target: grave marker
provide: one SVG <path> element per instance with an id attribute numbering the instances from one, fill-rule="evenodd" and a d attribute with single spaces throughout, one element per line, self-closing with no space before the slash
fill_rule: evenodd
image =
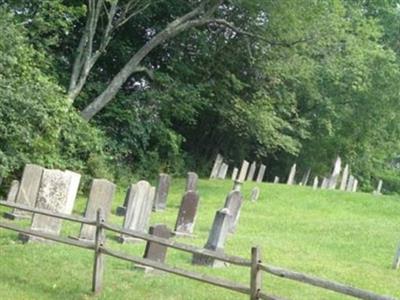
<path id="1" fill-rule="evenodd" d="M 377 189 L 372 193 L 375 195 L 381 195 L 381 191 L 383 183 L 382 179 L 381 181 L 380 179 L 378 182 Z"/>
<path id="2" fill-rule="evenodd" d="M 171 182 L 171 178 L 168 174 L 160 173 L 159 175 L 158 184 L 156 192 L 156 194 L 153 205 L 153 211 L 161 211 L 165 210 L 169 191 L 170 186 Z"/>
<path id="3" fill-rule="evenodd" d="M 296 164 L 293 164 L 290 170 L 289 176 L 288 177 L 287 184 L 290 185 L 294 184 L 294 180 L 296 172 Z"/>
<path id="4" fill-rule="evenodd" d="M 347 192 L 351 192 L 353 190 L 354 182 L 355 179 L 353 175 L 350 175 L 347 183 L 346 190 Z"/>
<path id="5" fill-rule="evenodd" d="M 311 173 L 311 169 L 309 168 L 303 176 L 302 181 L 301 179 L 301 184 L 302 186 L 306 186 L 309 180 L 309 178 Z"/>
<path id="6" fill-rule="evenodd" d="M 9 191 L 7 195 L 7 202 L 14 203 L 16 200 L 17 195 L 19 187 L 19 181 L 17 180 L 13 180 L 10 187 Z"/>
<path id="7" fill-rule="evenodd" d="M 239 172 L 238 168 L 235 167 L 233 170 L 231 179 L 234 181 L 236 180 L 238 175 L 238 170 Z"/>
<path id="8" fill-rule="evenodd" d="M 249 167 L 249 163 L 245 160 L 243 160 L 241 168 L 239 175 L 238 181 L 243 183 L 246 178 L 247 172 Z"/>
<path id="9" fill-rule="evenodd" d="M 199 203 L 199 196 L 197 192 L 193 191 L 190 191 L 185 193 L 182 199 L 175 226 L 174 231 L 176 235 L 189 236 L 193 234 L 195 224 L 196 220 L 198 207 Z"/>
<path id="10" fill-rule="evenodd" d="M 251 192 L 251 195 L 250 200 L 253 202 L 257 201 L 259 197 L 260 193 L 260 189 L 258 187 L 254 187 Z"/>
<path id="11" fill-rule="evenodd" d="M 234 190 L 229 193 L 226 199 L 224 206 L 224 208 L 228 209 L 229 213 L 229 223 L 228 232 L 233 233 L 235 232 L 239 219 L 240 215 L 240 211 L 243 201 L 243 197 L 239 190 Z"/>
<path id="12" fill-rule="evenodd" d="M 229 165 L 225 164 L 227 163 L 222 163 L 222 164 L 219 170 L 217 178 L 218 177 L 220 179 L 225 179 L 226 177 L 229 166 Z"/>
<path id="13" fill-rule="evenodd" d="M 327 187 L 330 189 L 335 189 L 337 184 L 337 181 L 341 171 L 341 158 L 337 156 L 331 176 L 329 177 Z"/>
<path id="14" fill-rule="evenodd" d="M 257 183 L 261 183 L 263 181 L 266 169 L 266 166 L 264 164 L 260 164 L 262 165 L 260 166 L 256 181 Z"/>
<path id="15" fill-rule="evenodd" d="M 354 179 L 352 190 L 352 192 L 357 192 L 358 184 L 358 179 Z"/>
<path id="16" fill-rule="evenodd" d="M 250 169 L 248 173 L 246 181 L 254 181 L 254 177 L 256 168 L 256 163 L 254 160 L 250 167 Z"/>
<path id="17" fill-rule="evenodd" d="M 344 169 L 343 172 L 341 180 L 340 189 L 341 191 L 345 191 L 346 189 L 346 185 L 348 180 L 349 174 L 349 166 L 350 165 L 346 164 Z"/>
<path id="18" fill-rule="evenodd" d="M 81 174 L 66 170 L 65 172 L 66 176 L 69 176 L 69 182 L 67 194 L 67 202 L 64 213 L 68 214 L 72 214 L 77 194 L 78 193 L 81 176 Z"/>
<path id="19" fill-rule="evenodd" d="M 222 155 L 219 154 L 218 153 L 214 163 L 210 176 L 210 179 L 214 179 L 217 178 L 219 170 L 223 162 L 223 158 Z"/>
<path id="20" fill-rule="evenodd" d="M 280 179 L 278 178 L 280 177 L 276 176 L 275 175 L 273 183 L 276 184 L 278 184 Z"/>
<path id="21" fill-rule="evenodd" d="M 187 173 L 186 184 L 185 191 L 197 191 L 198 175 L 194 172 L 189 172 Z"/>
<path id="22" fill-rule="evenodd" d="M 329 179 L 328 179 L 325 177 L 324 177 L 321 184 L 321 189 L 327 189 L 328 185 Z"/>
<path id="23" fill-rule="evenodd" d="M 315 176 L 314 178 L 313 185 L 313 190 L 316 190 L 318 187 L 319 182 L 318 177 L 319 176 Z"/>

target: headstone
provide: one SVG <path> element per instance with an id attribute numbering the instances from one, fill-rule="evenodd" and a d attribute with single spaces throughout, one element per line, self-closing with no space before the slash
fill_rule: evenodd
<path id="1" fill-rule="evenodd" d="M 316 190 L 318 187 L 319 182 L 318 177 L 319 176 L 315 176 L 314 178 L 313 185 L 313 190 Z"/>
<path id="2" fill-rule="evenodd" d="M 247 172 L 249 167 L 249 163 L 245 160 L 243 160 L 239 175 L 238 181 L 243 183 L 246 178 Z"/>
<path id="3" fill-rule="evenodd" d="M 126 209 L 129 201 L 130 187 L 129 187 L 125 195 L 124 202 L 122 206 L 118 206 L 116 210 L 116 215 L 119 216 L 125 216 L 126 212 Z"/>
<path id="4" fill-rule="evenodd" d="M 68 189 L 70 182 L 70 177 L 60 170 L 53 170 L 45 169 L 43 172 L 40 186 L 36 203 L 36 208 L 43 209 L 58 213 L 64 213 L 66 206 L 68 197 Z M 62 224 L 62 220 L 55 217 L 51 217 L 34 213 L 32 219 L 31 230 L 39 231 L 45 233 L 56 235 L 60 234 Z M 19 237 L 26 242 L 30 240 L 43 241 L 43 239 L 22 234 Z"/>
<path id="5" fill-rule="evenodd" d="M 13 180 L 10 187 L 9 191 L 7 195 L 7 202 L 14 203 L 16 200 L 17 195 L 19 187 L 19 181 L 17 180 Z"/>
<path id="6" fill-rule="evenodd" d="M 226 177 L 229 166 L 227 164 L 223 163 L 222 164 L 218 173 L 218 178 L 221 179 L 225 179 Z"/>
<path id="7" fill-rule="evenodd" d="M 154 197 L 155 193 L 155 188 L 150 185 L 147 181 L 140 181 L 130 187 L 129 192 L 129 199 L 123 225 L 124 230 L 129 230 L 138 231 L 144 233 L 148 232 L 148 225 L 153 204 Z M 131 241 L 133 242 L 142 240 L 126 236 L 122 234 L 120 240 L 122 243 Z"/>
<path id="8" fill-rule="evenodd" d="M 85 218 L 92 220 L 95 220 L 97 211 L 101 208 L 105 217 L 106 222 L 110 214 L 112 202 L 115 194 L 116 186 L 111 182 L 105 179 L 93 179 L 91 187 L 90 192 L 85 211 Z M 87 240 L 92 241 L 95 239 L 96 227 L 91 225 L 82 224 L 79 238 L 83 240 Z"/>
<path id="9" fill-rule="evenodd" d="M 260 193 L 260 189 L 258 187 L 254 187 L 251 192 L 251 195 L 250 200 L 253 202 L 257 201 L 259 197 Z"/>
<path id="10" fill-rule="evenodd" d="M 238 168 L 235 167 L 233 170 L 231 179 L 234 181 L 237 180 L 238 172 Z"/>
<path id="11" fill-rule="evenodd" d="M 331 176 L 329 177 L 328 184 L 328 188 L 331 189 L 335 189 L 337 184 L 337 181 L 341 171 L 341 158 L 337 156 Z"/>
<path id="12" fill-rule="evenodd" d="M 394 258 L 393 265 L 393 269 L 398 269 L 400 266 L 400 243 L 397 250 L 397 251 Z"/>
<path id="13" fill-rule="evenodd" d="M 353 190 L 354 182 L 355 179 L 353 175 L 350 175 L 347 183 L 346 190 L 347 192 L 351 192 Z"/>
<path id="14" fill-rule="evenodd" d="M 25 166 L 16 199 L 15 203 L 33 208 L 35 206 L 38 195 L 41 179 L 44 168 L 40 166 L 32 164 L 27 164 Z M 30 218 L 32 215 L 32 213 L 16 209 L 14 209 L 12 213 L 6 213 L 5 217 L 12 219 L 19 218 Z"/>
<path id="15" fill-rule="evenodd" d="M 310 167 L 303 176 L 302 181 L 301 179 L 301 184 L 302 186 L 306 186 L 308 183 L 311 172 L 311 171 Z"/>
<path id="16" fill-rule="evenodd" d="M 186 183 L 185 191 L 197 191 L 198 176 L 196 173 L 192 172 L 188 172 L 187 174 Z"/>
<path id="17" fill-rule="evenodd" d="M 158 184 L 156 192 L 156 194 L 153 205 L 153 211 L 161 211 L 165 210 L 167 202 L 168 195 L 171 182 L 171 177 L 167 174 L 163 173 L 159 174 Z"/>
<path id="18" fill-rule="evenodd" d="M 341 180 L 340 189 L 341 191 L 345 191 L 346 189 L 346 185 L 348 180 L 349 172 L 349 166 L 350 165 L 346 164 L 345 168 L 344 168 Z"/>
<path id="19" fill-rule="evenodd" d="M 254 179 L 255 172 L 256 168 L 256 163 L 254 160 L 252 164 L 251 163 L 250 169 L 248 173 L 246 181 L 253 181 Z"/>
<path id="20" fill-rule="evenodd" d="M 242 184 L 244 183 L 237 180 L 235 180 L 234 183 L 232 190 L 235 191 L 240 191 L 241 189 Z"/>
<path id="21" fill-rule="evenodd" d="M 190 191 L 185 193 L 182 199 L 180 207 L 178 214 L 174 231 L 176 235 L 189 236 L 193 234 L 193 232 L 196 220 L 198 207 L 199 203 L 199 196 L 197 192 L 193 191 Z"/>
<path id="22" fill-rule="evenodd" d="M 280 177 L 276 176 L 275 175 L 273 183 L 276 184 L 280 183 L 279 182 L 279 178 Z"/>
<path id="23" fill-rule="evenodd" d="M 243 202 L 243 197 L 239 190 L 238 192 L 237 190 L 235 191 L 231 191 L 228 195 L 225 201 L 224 208 L 228 209 L 229 213 L 229 223 L 228 232 L 233 233 L 235 232 L 237 225 L 239 220 L 241 207 Z"/>
<path id="24" fill-rule="evenodd" d="M 219 154 L 218 153 L 214 163 L 210 176 L 210 179 L 214 179 L 217 178 L 219 170 L 223 162 L 223 158 L 222 155 Z"/>
<path id="25" fill-rule="evenodd" d="M 260 166 L 256 181 L 257 183 L 261 183 L 263 181 L 266 169 L 266 166 L 262 164 L 260 165 L 262 166 Z"/>
<path id="26" fill-rule="evenodd" d="M 81 178 L 81 174 L 66 170 L 65 172 L 66 176 L 70 177 L 67 195 L 67 202 L 64 213 L 68 214 L 72 214 L 74 205 L 79 188 L 79 186 Z"/>
<path id="27" fill-rule="evenodd" d="M 220 253 L 224 253 L 224 245 L 228 234 L 229 220 L 229 210 L 225 208 L 216 212 L 213 224 L 209 234 L 208 240 L 204 247 L 205 249 L 214 251 Z M 205 265 L 213 267 L 221 267 L 227 265 L 224 262 L 216 260 L 213 258 L 199 254 L 194 254 L 192 262 L 194 264 L 201 265 Z"/>
<path id="28" fill-rule="evenodd" d="M 356 179 L 354 179 L 352 190 L 352 192 L 357 192 L 358 184 L 358 180 Z"/>
<path id="29" fill-rule="evenodd" d="M 324 177 L 321 184 L 321 189 L 327 189 L 328 185 L 328 183 L 329 179 L 328 179 L 325 177 Z"/>
<path id="30" fill-rule="evenodd" d="M 381 193 L 383 182 L 382 180 L 379 180 L 377 187 L 377 189 L 372 193 L 375 195 L 381 195 Z"/>
<path id="31" fill-rule="evenodd" d="M 287 182 L 288 185 L 290 185 L 294 184 L 294 180 L 296 172 L 296 164 L 293 164 L 290 171 Z"/>

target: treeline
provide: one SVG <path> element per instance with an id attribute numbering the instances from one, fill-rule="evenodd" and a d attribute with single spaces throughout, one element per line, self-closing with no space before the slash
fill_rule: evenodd
<path id="1" fill-rule="evenodd" d="M 270 176 L 285 176 L 294 161 L 303 169 L 311 168 L 316 175 L 328 174 L 337 155 L 350 164 L 364 190 L 372 190 L 378 179 L 383 178 L 387 191 L 400 191 L 396 164 L 399 154 L 400 81 L 399 40 L 400 11 L 396 1 L 363 1 L 359 0 L 305 1 L 245 0 L 241 1 L 141 0 L 86 1 L 66 0 L 0 0 L 0 168 L 0 176 L 6 179 L 19 172 L 26 162 L 36 162 L 50 167 L 71 168 L 92 176 L 124 180 L 134 175 L 154 177 L 160 170 L 178 175 L 190 168 L 207 175 L 218 152 L 231 162 L 239 164 L 242 159 L 262 161 L 268 166 Z"/>

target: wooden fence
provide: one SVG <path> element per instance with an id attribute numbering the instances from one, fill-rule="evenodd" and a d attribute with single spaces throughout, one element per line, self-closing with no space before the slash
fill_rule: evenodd
<path id="1" fill-rule="evenodd" d="M 56 213 L 41 209 L 29 207 L 5 201 L 0 201 L 0 205 L 11 208 L 15 208 L 30 212 L 88 225 L 96 226 L 95 242 L 87 242 L 63 237 L 23 228 L 10 224 L 0 222 L 0 228 L 12 230 L 23 234 L 30 235 L 77 247 L 94 251 L 94 259 L 92 285 L 93 293 L 99 293 L 102 287 L 104 268 L 104 259 L 106 255 L 184 277 L 220 287 L 243 294 L 249 295 L 252 300 L 256 299 L 279 300 L 283 298 L 267 294 L 262 289 L 263 272 L 276 276 L 304 283 L 360 299 L 375 300 L 397 300 L 393 297 L 379 295 L 371 292 L 335 282 L 322 279 L 301 273 L 267 265 L 262 262 L 260 247 L 251 247 L 251 259 L 228 255 L 158 237 L 145 233 L 123 229 L 117 226 L 106 223 L 102 210 L 97 211 L 96 220 L 91 220 L 78 216 Z M 170 266 L 166 264 L 147 259 L 126 254 L 105 247 L 106 230 L 155 243 L 193 254 L 198 254 L 239 266 L 250 268 L 250 286 L 211 276 Z"/>

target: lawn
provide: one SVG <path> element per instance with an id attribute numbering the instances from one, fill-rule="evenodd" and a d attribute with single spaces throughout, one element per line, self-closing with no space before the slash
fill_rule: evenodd
<path id="1" fill-rule="evenodd" d="M 375 196 L 368 194 L 321 190 L 315 191 L 308 187 L 291 186 L 263 183 L 258 185 L 261 190 L 260 199 L 255 204 L 249 201 L 251 190 L 257 183 L 245 183 L 242 189 L 245 199 L 236 233 L 228 237 L 225 253 L 250 258 L 250 247 L 260 245 L 265 263 L 313 275 L 400 298 L 400 271 L 391 270 L 391 265 L 400 236 L 400 198 L 393 196 Z M 247 299 L 247 296 L 171 274 L 145 276 L 141 271 L 134 269 L 131 263 L 107 257 L 103 292 L 95 298 L 91 293 L 91 284 L 93 252 L 65 245 L 32 243 L 25 245 L 20 243 L 15 232 L 0 229 L 0 253 L 1 257 L 0 280 L 0 299 L 204 299 Z M 222 207 L 226 196 L 232 186 L 231 181 L 199 180 L 200 205 L 194 237 L 177 239 L 188 244 L 203 246 L 206 241 L 216 210 Z M 348 299 L 343 296 L 314 287 L 266 275 L 263 282 L 265 291 L 289 299 Z M 215 269 L 191 265 L 191 254 L 168 249 L 167 264 L 245 283 L 249 282 L 249 269 L 237 266 Z M 151 224 L 164 223 L 170 227 L 174 226 L 184 187 L 184 179 L 175 179 L 170 192 L 166 212 L 152 213 Z M 110 232 L 107 236 L 107 245 L 111 248 L 142 256 L 145 244 L 119 244 L 114 234 Z M 124 219 L 115 215 L 115 208 L 123 202 L 126 187 L 119 187 L 113 206 L 111 223 L 121 225 Z M 79 234 L 80 225 L 64 221 L 62 234 L 67 236 Z M 85 206 L 86 194 L 77 200 L 74 212 L 81 215 Z M 17 221 L 21 225 L 29 225 L 28 221 Z M 1 222 L 12 222 L 2 218 Z M 1 212 L 9 210 L 3 207 Z"/>

